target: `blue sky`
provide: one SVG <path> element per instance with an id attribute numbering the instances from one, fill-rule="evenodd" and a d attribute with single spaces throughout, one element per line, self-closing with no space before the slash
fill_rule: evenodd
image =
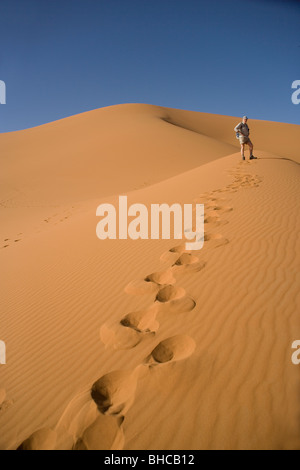
<path id="1" fill-rule="evenodd" d="M 27 128 L 93 109 L 117 104 L 138 102 L 211 113 L 241 116 L 245 113 L 251 118 L 300 124 L 300 106 L 291 103 L 292 81 L 300 79 L 300 1 L 255 0 L 47 0 L 0 0 L 0 79 L 6 83 L 6 104 L 0 104 L 0 133 Z"/>

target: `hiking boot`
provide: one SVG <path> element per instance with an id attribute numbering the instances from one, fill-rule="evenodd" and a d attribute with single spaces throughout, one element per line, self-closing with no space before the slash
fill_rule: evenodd
<path id="1" fill-rule="evenodd" d="M 242 160 L 245 160 L 245 156 L 244 157 L 243 155 Z"/>
<path id="2" fill-rule="evenodd" d="M 256 157 L 252 155 L 251 157 L 250 155 L 250 160 L 257 159 L 257 157 Z"/>

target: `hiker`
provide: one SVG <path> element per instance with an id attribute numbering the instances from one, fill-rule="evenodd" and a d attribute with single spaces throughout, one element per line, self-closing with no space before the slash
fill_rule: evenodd
<path id="1" fill-rule="evenodd" d="M 248 145 L 250 150 L 250 160 L 256 159 L 257 158 L 253 156 L 253 145 L 249 137 L 250 132 L 249 128 L 247 124 L 248 118 L 247 116 L 243 116 L 243 120 L 234 128 L 236 135 L 239 140 L 241 147 L 241 155 L 243 160 L 245 160 L 244 149 L 245 145 Z"/>

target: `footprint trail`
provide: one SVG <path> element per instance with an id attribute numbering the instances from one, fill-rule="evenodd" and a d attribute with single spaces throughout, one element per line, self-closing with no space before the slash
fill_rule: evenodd
<path id="1" fill-rule="evenodd" d="M 21 450 L 62 449 L 83 450 L 122 450 L 125 444 L 125 438 L 123 424 L 128 411 L 134 404 L 140 376 L 155 367 L 168 367 L 169 364 L 188 359 L 195 352 L 196 342 L 189 335 L 177 334 L 159 342 L 134 370 L 121 370 L 109 371 L 98 379 L 88 388 L 75 396 L 69 403 L 54 430 L 43 428 L 35 432 L 18 447 Z M 235 168 L 227 171 L 234 181 L 226 186 L 198 196 L 193 202 L 204 203 L 206 208 L 204 222 L 206 227 L 202 252 L 185 250 L 185 242 L 172 247 L 161 255 L 159 260 L 170 265 L 166 269 L 153 272 L 140 279 L 129 282 L 124 291 L 129 296 L 149 296 L 149 306 L 141 310 L 124 313 L 119 320 L 105 323 L 100 330 L 100 339 L 105 346 L 117 350 L 131 350 L 138 346 L 146 336 L 155 338 L 160 326 L 157 317 L 160 312 L 170 315 L 176 315 L 193 310 L 197 304 L 177 282 L 181 275 L 193 275 L 205 269 L 207 262 L 202 259 L 202 254 L 226 245 L 230 242 L 219 232 L 213 230 L 231 222 L 223 219 L 223 214 L 229 214 L 235 209 L 226 202 L 226 197 L 219 197 L 219 194 L 232 193 L 245 189 L 258 187 L 262 180 L 259 176 L 247 173 L 243 165 L 239 165 Z"/>

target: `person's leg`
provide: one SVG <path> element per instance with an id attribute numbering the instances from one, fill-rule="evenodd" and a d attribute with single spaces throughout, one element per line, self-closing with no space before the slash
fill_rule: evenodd
<path id="1" fill-rule="evenodd" d="M 253 155 L 253 145 L 251 141 L 249 140 L 248 145 L 249 145 L 250 155 L 250 159 Z"/>
<path id="2" fill-rule="evenodd" d="M 244 152 L 244 145 L 246 145 L 241 143 L 241 153 L 242 159 L 245 159 Z"/>

